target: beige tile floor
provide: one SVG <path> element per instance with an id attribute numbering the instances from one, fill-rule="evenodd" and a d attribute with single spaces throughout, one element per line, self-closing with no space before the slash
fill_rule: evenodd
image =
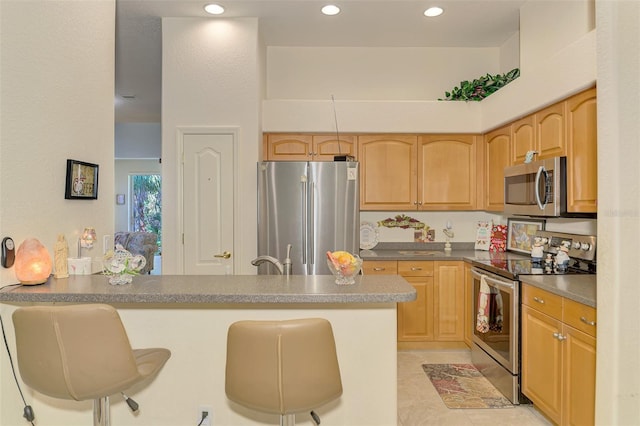
<path id="1" fill-rule="evenodd" d="M 551 424 L 530 405 L 521 405 L 515 408 L 495 409 L 448 409 L 444 404 L 422 369 L 421 365 L 425 363 L 470 363 L 470 352 L 466 350 L 430 350 L 426 351 L 398 351 L 398 426 L 420 426 L 427 425 L 450 426 L 472 425 L 501 426 L 515 425 L 520 426 L 546 426 Z"/>

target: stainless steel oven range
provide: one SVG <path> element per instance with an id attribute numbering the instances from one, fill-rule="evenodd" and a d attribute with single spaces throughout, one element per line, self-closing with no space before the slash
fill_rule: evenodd
<path id="1" fill-rule="evenodd" d="M 596 237 L 590 236 L 541 231 L 536 234 L 544 244 L 545 258 L 548 253 L 555 257 L 561 245 L 569 246 L 569 265 L 566 271 L 559 272 L 555 266 L 551 267 L 529 257 L 509 253 L 490 260 L 476 260 L 472 261 L 473 293 L 473 305 L 476 309 L 471 352 L 472 362 L 489 381 L 514 404 L 528 401 L 520 390 L 520 363 L 521 359 L 520 346 L 520 275 L 541 275 L 592 274 L 596 272 L 595 252 L 596 248 Z"/>

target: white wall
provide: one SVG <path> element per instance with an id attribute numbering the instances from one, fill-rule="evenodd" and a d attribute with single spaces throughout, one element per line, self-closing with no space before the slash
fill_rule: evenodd
<path id="1" fill-rule="evenodd" d="M 94 226 L 99 237 L 113 233 L 114 125 L 114 52 L 115 2 L 111 0 L 95 0 L 90 2 L 48 1 L 4 1 L 0 1 L 0 37 L 1 47 L 0 84 L 2 88 L 0 123 L 0 236 L 11 236 L 18 245 L 27 237 L 36 237 L 51 250 L 59 233 L 65 234 L 73 255 L 76 238 L 85 226 Z M 64 190 L 67 158 L 99 164 L 98 200 L 64 200 Z M 0 364 L 0 425 L 27 424 L 22 417 L 22 405 L 5 353 Z M 0 286 L 16 282 L 14 270 L 0 268 Z M 7 306 L 3 305 L 0 309 L 3 319 L 8 320 Z M 54 424 L 43 418 L 41 424 Z"/>
<path id="2" fill-rule="evenodd" d="M 536 67 L 595 28 L 595 0 L 568 0 L 560 1 L 538 0 L 525 2 L 522 6 L 520 12 L 520 32 L 524 35 L 521 39 L 520 48 L 522 75 L 539 72 Z M 560 73 L 562 70 L 553 70 Z"/>
<path id="3" fill-rule="evenodd" d="M 518 32 L 508 39 L 500 48 L 500 73 L 506 73 L 516 68 L 520 68 L 520 33 Z"/>
<path id="4" fill-rule="evenodd" d="M 122 159 L 133 158 L 142 159 L 161 158 L 162 144 L 161 131 L 161 127 L 160 123 L 115 123 L 115 159 Z"/>
<path id="5" fill-rule="evenodd" d="M 287 99 L 328 100 L 333 93 L 336 100 L 435 100 L 445 97 L 445 91 L 449 91 L 463 80 L 470 80 L 489 73 L 494 74 L 499 71 L 499 48 L 481 48 L 351 47 L 275 47 L 267 47 L 267 99 Z"/>
<path id="6" fill-rule="evenodd" d="M 28 237 L 36 237 L 51 251 L 59 233 L 63 233 L 72 248 L 84 226 L 94 226 L 100 241 L 102 235 L 113 233 L 114 125 L 113 97 L 114 93 L 114 46 L 115 4 L 113 0 L 89 2 L 1 1 L 1 23 L 2 61 L 0 70 L 2 90 L 0 157 L 0 236 L 12 236 L 17 245 Z M 98 200 L 64 200 L 64 194 L 67 158 L 99 164 Z M 0 268 L 0 284 L 15 283 L 14 270 Z"/>
<path id="7" fill-rule="evenodd" d="M 180 199 L 180 189 L 175 185 L 179 180 L 180 166 L 178 159 L 176 132 L 179 127 L 239 127 L 237 200 L 236 205 L 240 207 L 234 216 L 237 225 L 234 236 L 236 257 L 237 273 L 255 273 L 255 269 L 250 263 L 256 252 L 256 164 L 261 145 L 260 120 L 260 102 L 262 90 L 260 42 L 258 36 L 258 22 L 255 18 L 233 19 L 164 18 L 163 23 L 163 108 L 162 112 L 163 238 L 163 272 L 169 274 L 176 272 L 181 261 L 179 248 L 181 231 L 179 211 Z"/>
<path id="8" fill-rule="evenodd" d="M 570 0 L 565 1 L 533 1 L 525 3 L 520 15 L 519 50 L 514 46 L 516 38 L 509 39 L 499 50 L 489 55 L 489 65 L 471 52 L 467 52 L 468 61 L 454 49 L 430 50 L 401 49 L 399 53 L 392 53 L 396 49 L 371 48 L 356 56 L 359 49 L 269 48 L 268 83 L 268 98 L 263 101 L 263 131 L 335 131 L 330 99 L 331 91 L 339 89 L 355 97 L 351 98 L 335 93 L 340 130 L 355 132 L 457 132 L 482 133 L 593 85 L 596 79 L 594 14 L 594 0 Z M 476 78 L 487 73 L 504 72 L 515 63 L 516 49 L 519 53 L 521 77 L 480 103 L 438 102 L 439 93 L 459 85 L 460 81 Z M 388 64 L 411 64 L 420 63 L 410 69 L 424 68 L 424 72 L 399 74 L 407 81 L 397 82 L 398 71 Z M 428 65 L 433 58 L 457 63 L 457 67 L 436 68 L 432 75 Z M 406 99 L 386 91 L 388 85 L 406 94 L 410 85 L 417 88 Z M 366 67 L 351 63 L 348 53 L 361 60 L 364 54 Z M 445 72 L 451 76 L 451 83 L 442 87 Z M 295 81 L 291 87 L 285 86 L 285 77 Z M 423 53 L 409 59 L 409 53 Z M 310 64 L 308 69 L 303 68 L 304 63 Z M 330 60 L 332 55 L 341 60 Z M 370 58 L 373 51 L 377 57 Z"/>
<path id="9" fill-rule="evenodd" d="M 640 169 L 637 164 L 640 157 L 640 29 L 640 3 L 636 1 L 603 1 L 597 2 L 598 34 L 598 231 L 599 236 L 598 267 L 598 315 L 596 425 L 637 425 L 640 418 L 640 407 L 638 403 L 640 346 L 640 323 L 638 319 L 640 300 L 638 241 L 640 234 Z"/>
<path id="10" fill-rule="evenodd" d="M 115 194 L 125 194 L 125 204 L 121 205 L 116 204 L 115 198 L 112 200 L 114 204 L 115 222 L 114 231 L 128 231 L 130 214 L 131 202 L 129 190 L 129 176 L 140 174 L 161 174 L 161 163 L 156 159 L 147 160 L 145 159 L 137 159 L 121 160 L 115 159 Z"/>

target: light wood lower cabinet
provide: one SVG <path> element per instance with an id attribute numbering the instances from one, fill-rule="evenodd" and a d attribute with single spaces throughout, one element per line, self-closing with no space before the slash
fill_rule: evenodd
<path id="1" fill-rule="evenodd" d="M 472 264 L 464 262 L 464 342 L 470 349 L 472 344 L 473 331 L 475 327 L 475 308 L 473 305 L 473 293 L 474 289 L 473 285 L 473 277 L 471 273 Z"/>
<path id="2" fill-rule="evenodd" d="M 370 275 L 391 274 L 401 275 L 416 289 L 417 299 L 411 302 L 398 303 L 398 349 L 465 348 L 464 342 L 466 325 L 465 316 L 464 261 L 374 261 L 366 260 L 363 264 L 363 272 Z"/>
<path id="3" fill-rule="evenodd" d="M 428 261 L 398 261 L 398 274 L 405 278 L 416 289 L 417 297 L 413 302 L 398 303 L 398 342 L 421 342 L 434 340 L 434 324 L 435 320 L 434 313 L 434 262 Z"/>
<path id="4" fill-rule="evenodd" d="M 595 309 L 525 284 L 523 288 L 522 309 L 522 392 L 533 401 L 534 405 L 554 422 L 561 425 L 594 425 L 596 345 Z"/>

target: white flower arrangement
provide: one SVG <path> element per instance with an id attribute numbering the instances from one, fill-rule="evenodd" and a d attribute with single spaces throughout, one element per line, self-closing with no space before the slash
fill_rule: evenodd
<path id="1" fill-rule="evenodd" d="M 131 282 L 134 275 L 138 275 L 140 270 L 142 270 L 146 264 L 146 259 L 140 255 L 133 255 L 128 251 L 124 249 L 121 245 L 116 245 L 116 249 L 106 253 L 104 259 L 104 274 L 112 277 L 108 280 L 112 284 L 127 284 Z"/>

